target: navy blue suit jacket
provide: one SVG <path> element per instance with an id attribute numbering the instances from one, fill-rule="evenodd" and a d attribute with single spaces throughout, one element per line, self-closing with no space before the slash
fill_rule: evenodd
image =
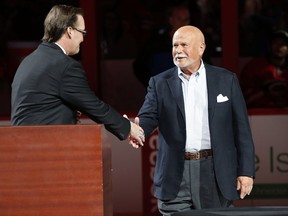
<path id="1" fill-rule="evenodd" d="M 226 199 L 233 200 L 239 198 L 239 194 L 236 188 L 237 176 L 255 176 L 254 154 L 254 146 L 251 132 L 249 124 L 246 106 L 238 81 L 236 74 L 230 72 L 225 69 L 205 64 L 208 93 L 208 104 L 209 124 L 211 144 L 213 151 L 213 158 L 216 178 L 219 188 Z M 156 198 L 164 200 L 174 199 L 178 193 L 184 169 L 184 159 L 186 135 L 184 103 L 181 82 L 177 72 L 177 66 L 149 79 L 148 91 L 144 103 L 139 112 L 140 124 L 148 136 L 154 129 L 158 128 L 159 132 L 159 144 L 156 167 L 154 175 L 154 194 Z M 229 100 L 218 104 L 216 98 L 220 94 L 227 96 Z"/>

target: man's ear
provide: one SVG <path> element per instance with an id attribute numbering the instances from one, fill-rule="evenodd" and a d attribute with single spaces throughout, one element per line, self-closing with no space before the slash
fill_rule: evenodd
<path id="1" fill-rule="evenodd" d="M 201 50 L 199 50 L 202 55 L 203 55 L 206 47 L 206 45 L 203 41 L 200 45 L 199 49 Z"/>
<path id="2" fill-rule="evenodd" d="M 72 27 L 67 27 L 66 32 L 66 36 L 67 34 L 68 38 L 71 38 L 73 33 L 73 31 Z"/>

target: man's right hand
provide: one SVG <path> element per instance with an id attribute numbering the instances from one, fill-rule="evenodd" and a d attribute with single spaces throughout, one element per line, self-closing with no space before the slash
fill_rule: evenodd
<path id="1" fill-rule="evenodd" d="M 140 121 L 138 117 L 135 118 L 135 123 L 134 123 L 130 121 L 130 128 L 129 140 L 129 144 L 130 144 L 135 148 L 139 148 L 139 146 L 144 146 L 145 138 L 144 130 L 139 126 Z M 122 116 L 129 120 L 128 116 L 125 114 Z"/>
<path id="2" fill-rule="evenodd" d="M 144 146 L 145 139 L 144 130 L 138 125 L 130 121 L 131 129 L 130 128 L 129 144 L 130 144 L 135 148 L 139 148 L 139 146 Z"/>

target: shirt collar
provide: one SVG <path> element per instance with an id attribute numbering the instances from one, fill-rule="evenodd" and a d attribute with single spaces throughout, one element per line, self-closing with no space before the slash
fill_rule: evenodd
<path id="1" fill-rule="evenodd" d="M 65 54 L 67 54 L 64 48 L 59 44 L 55 42 L 56 45 L 59 46 L 64 53 Z"/>
<path id="2" fill-rule="evenodd" d="M 205 70 L 203 61 L 201 59 L 201 64 L 197 72 L 192 75 L 193 76 L 198 77 L 206 71 L 203 70 Z M 178 73 L 178 77 L 183 77 L 188 80 L 189 80 L 190 76 L 189 76 L 182 72 L 182 70 L 178 67 L 177 66 Z"/>

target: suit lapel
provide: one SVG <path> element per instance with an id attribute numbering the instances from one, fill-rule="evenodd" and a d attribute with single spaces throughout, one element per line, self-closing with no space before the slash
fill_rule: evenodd
<path id="1" fill-rule="evenodd" d="M 183 118 L 185 119 L 184 102 L 182 90 L 181 81 L 178 76 L 177 69 L 177 67 L 175 67 L 175 69 L 173 71 L 173 76 L 167 80 L 169 88 L 170 88 L 170 93 L 171 91 L 172 96 L 176 102 L 178 106 Z"/>
<path id="2" fill-rule="evenodd" d="M 208 106 L 209 122 L 210 126 L 212 121 L 213 118 L 216 102 L 217 93 L 219 88 L 219 78 L 217 74 L 209 65 L 205 64 L 206 74 L 207 83 L 208 99 Z"/>
<path id="3" fill-rule="evenodd" d="M 209 65 L 205 64 L 206 74 L 207 83 L 208 103 L 209 124 L 211 124 L 213 118 L 216 102 L 217 93 L 219 88 L 219 79 L 218 75 Z M 167 80 L 172 96 L 176 102 L 183 117 L 185 119 L 184 101 L 183 96 L 182 90 L 181 81 L 178 76 L 177 70 L 177 66 L 173 71 L 173 76 Z"/>

